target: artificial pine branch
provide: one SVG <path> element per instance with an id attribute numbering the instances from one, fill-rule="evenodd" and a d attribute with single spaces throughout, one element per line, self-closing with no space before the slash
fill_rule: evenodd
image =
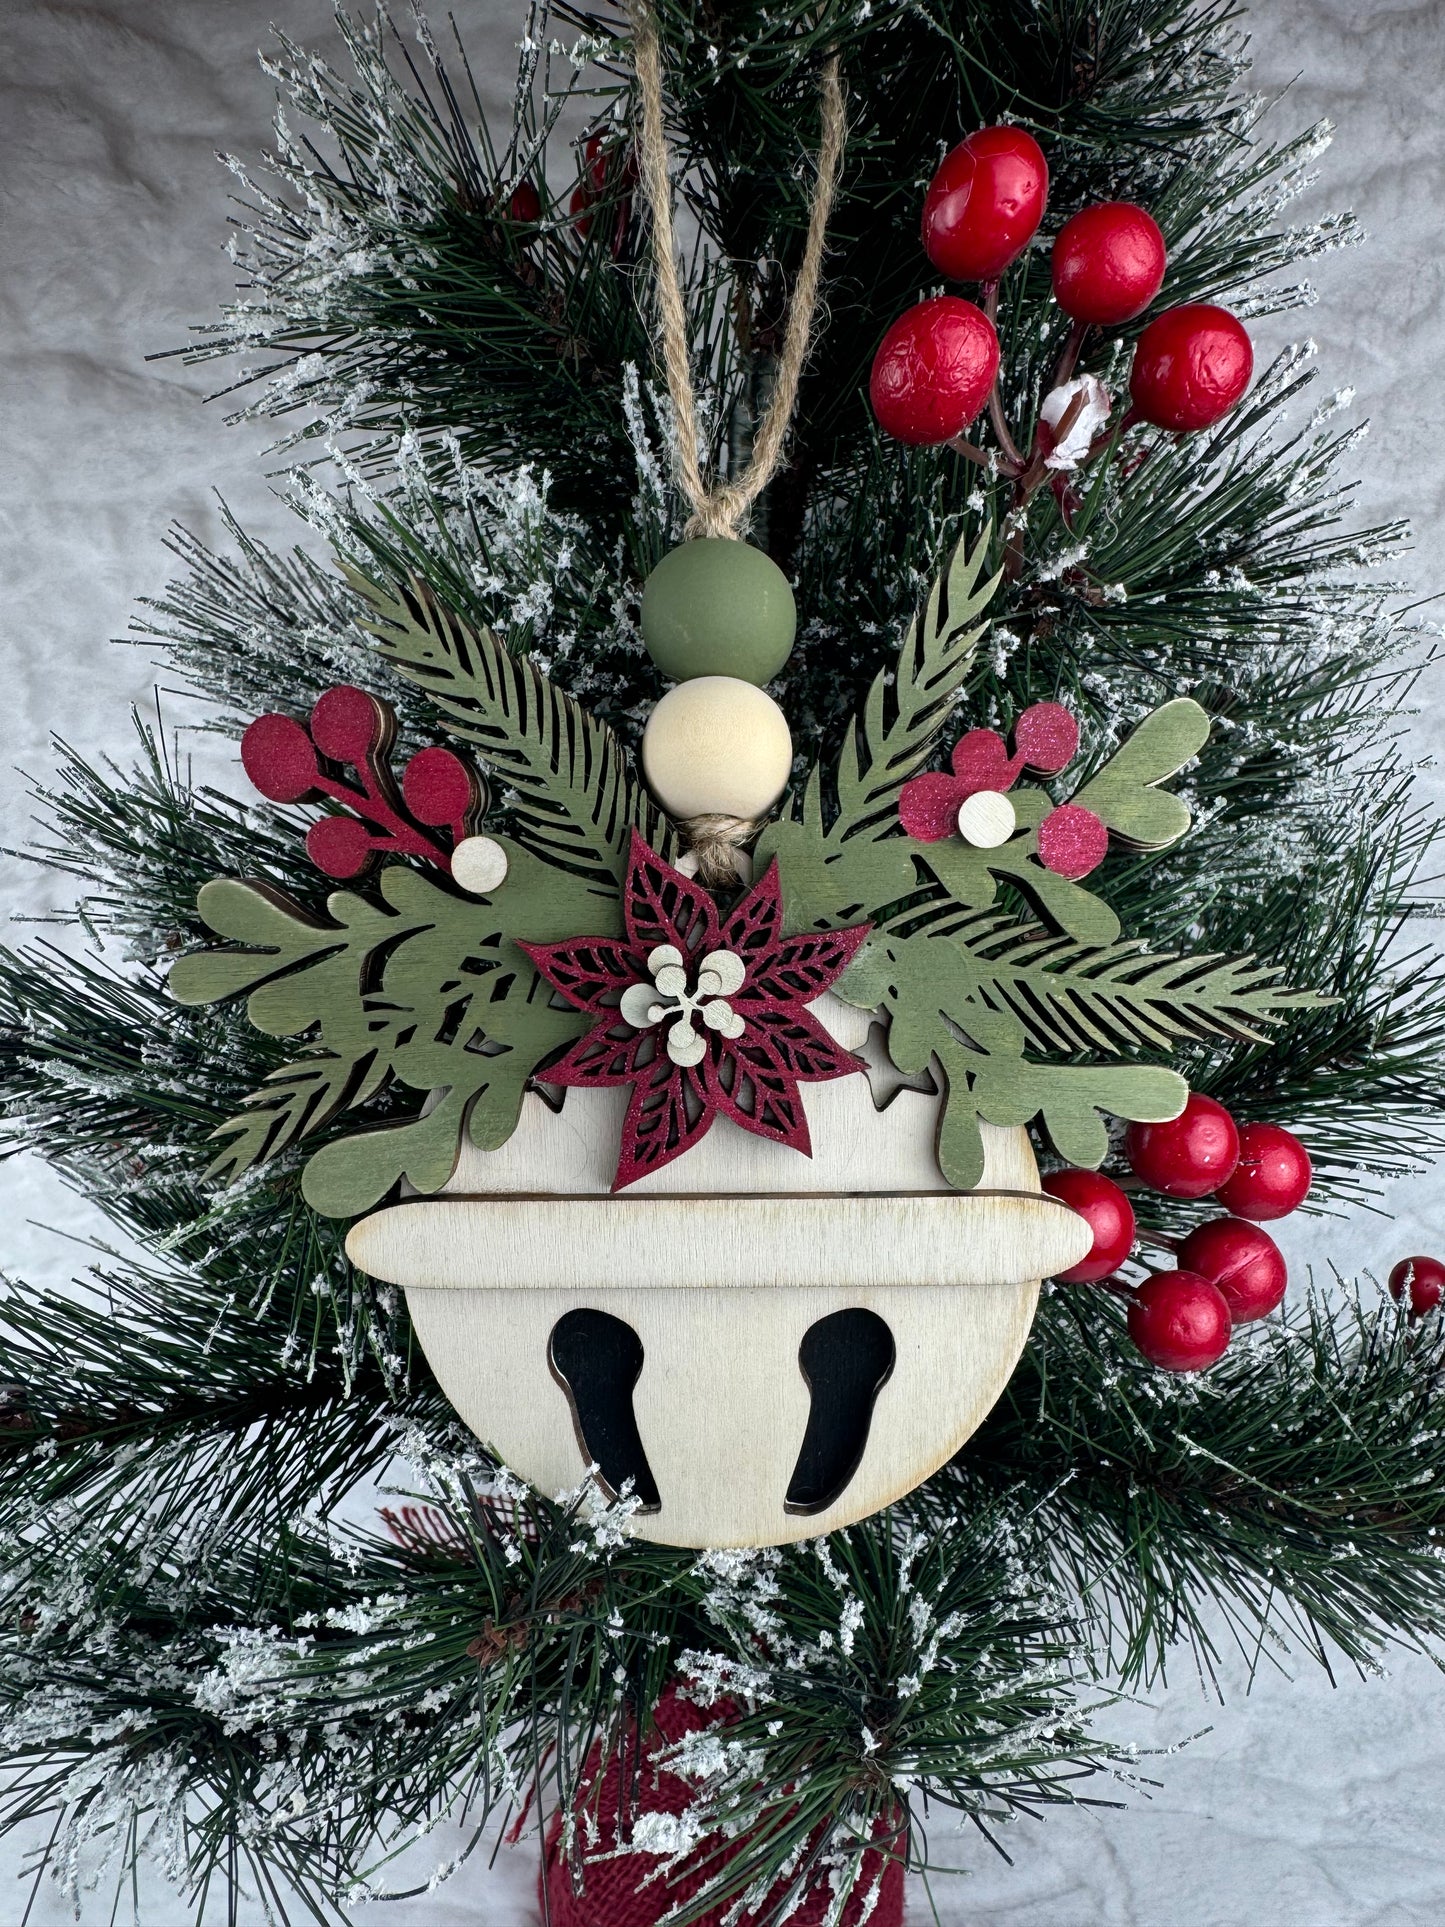
<path id="1" fill-rule="evenodd" d="M 0 982 L 6 1149 L 37 1148 L 156 1258 L 106 1270 L 73 1307 L 13 1286 L 0 1335 L 0 1512 L 16 1552 L 0 1591 L 0 1749 L 22 1772 L 0 1821 L 59 1814 L 58 1863 L 76 1880 L 85 1845 L 110 1837 L 120 1866 L 149 1843 L 195 1894 L 245 1875 L 299 1920 L 388 1880 L 387 1856 L 435 1815 L 573 1795 L 591 1741 L 615 1739 L 676 1674 L 752 1688 L 739 1754 L 725 1754 L 702 1804 L 752 1837 L 747 1872 L 765 1879 L 828 1813 L 844 1858 L 903 1782 L 918 1858 L 925 1800 L 952 1803 L 982 1826 L 1063 1797 L 1110 1761 L 1085 1724 L 1097 1683 L 1153 1678 L 1180 1637 L 1211 1667 L 1216 1612 L 1251 1656 L 1278 1640 L 1359 1663 L 1438 1622 L 1438 1331 L 1353 1305 L 1261 1333 L 1196 1386 L 1162 1381 L 1126 1349 L 1109 1302 L 1055 1291 L 1006 1399 L 961 1460 L 898 1508 L 817 1546 L 693 1560 L 518 1491 L 454 1431 L 396 1300 L 348 1271 L 337 1232 L 302 1203 L 289 1156 L 225 1195 L 203 1185 L 204 1135 L 284 1061 L 282 1047 L 228 1014 L 179 1010 L 160 970 L 203 936 L 194 897 L 207 876 L 247 874 L 323 909 L 292 823 L 189 785 L 151 740 L 133 772 L 65 760 L 46 790 L 44 859 L 78 879 L 80 918 L 108 958 L 7 957 Z M 199 353 L 264 361 L 245 407 L 331 438 L 345 492 L 299 476 L 295 503 L 346 562 L 377 580 L 416 580 L 468 625 L 489 630 L 632 743 L 661 686 L 637 638 L 639 585 L 681 526 L 636 280 L 645 237 L 624 166 L 607 168 L 584 235 L 566 206 L 579 171 L 556 130 L 571 102 L 625 155 L 631 99 L 620 12 L 532 9 L 514 128 L 491 139 L 454 57 L 401 58 L 388 25 L 345 27 L 357 77 L 343 81 L 285 41 L 277 68 L 293 124 L 237 238 L 249 288 Z M 1176 1060 L 1240 1114 L 1302 1122 L 1328 1199 L 1370 1187 L 1429 1147 L 1445 1080 L 1445 985 L 1409 930 L 1426 905 L 1435 826 L 1411 806 L 1397 735 L 1418 642 L 1359 571 L 1389 560 L 1401 532 L 1348 533 L 1350 438 L 1305 409 L 1306 369 L 1287 356 L 1216 430 L 1101 469 L 1071 527 L 1040 490 L 958 714 L 1004 728 L 1031 700 L 1063 698 L 1082 716 L 1091 768 L 1159 701 L 1192 693 L 1218 720 L 1188 788 L 1197 828 L 1171 853 L 1111 859 L 1107 889 L 1129 932 L 1186 952 L 1249 953 L 1335 1004 L 1287 1012 L 1282 1042 L 1198 1040 Z M 1084 0 L 1051 9 L 747 1 L 720 20 L 674 0 L 659 7 L 680 189 L 701 226 L 688 284 L 694 363 L 715 454 L 725 462 L 766 383 L 805 217 L 819 61 L 841 52 L 851 129 L 819 329 L 790 452 L 754 530 L 794 575 L 803 627 L 781 691 L 800 744 L 831 752 L 960 535 L 1008 514 L 1008 491 L 951 456 L 882 442 L 861 397 L 881 327 L 925 289 L 915 211 L 942 149 L 968 127 L 1009 115 L 1036 129 L 1050 152 L 1053 226 L 1089 197 L 1139 198 L 1170 241 L 1169 295 L 1277 311 L 1304 298 L 1278 276 L 1350 236 L 1348 222 L 1291 230 L 1279 216 L 1306 176 L 1313 138 L 1270 150 L 1234 91 L 1243 70 L 1228 8 L 1164 0 Z M 410 746 L 445 738 L 443 708 L 388 669 L 366 632 L 364 599 L 303 552 L 282 558 L 232 525 L 233 558 L 177 536 L 181 577 L 143 620 L 222 729 L 354 680 L 393 700 Z M 314 1522 L 382 1454 L 395 1422 L 443 1523 L 431 1544 L 348 1541 Z M 1047 236 L 1011 276 L 1000 313 L 1006 410 L 1027 431 L 1063 342 L 1047 293 Z M 542 193 L 536 232 L 510 217 L 523 178 Z M 577 65 L 547 51 L 557 24 L 581 35 Z M 1118 386 L 1128 343 L 1084 363 Z M 1192 1214 L 1163 1207 L 1147 1228 L 1163 1236 Z"/>

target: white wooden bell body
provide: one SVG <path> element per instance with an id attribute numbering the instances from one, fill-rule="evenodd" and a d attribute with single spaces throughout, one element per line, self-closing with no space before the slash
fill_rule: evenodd
<path id="1" fill-rule="evenodd" d="M 549 1495 L 577 1487 L 591 1458 L 550 1346 L 559 1320 L 582 1307 L 608 1312 L 634 1330 L 642 1347 L 631 1407 L 660 1503 L 632 1516 L 632 1532 L 660 1543 L 691 1547 L 777 1544 L 834 1530 L 892 1502 L 946 1462 L 978 1426 L 1005 1386 L 1028 1335 L 1042 1278 L 1081 1260 L 1092 1242 L 1084 1220 L 1042 1192 L 1026 1131 L 985 1126 L 986 1172 L 976 1192 L 952 1192 L 939 1174 L 934 1149 L 939 1097 L 903 1088 L 880 1112 L 862 1075 L 803 1087 L 814 1153 L 811 1159 L 717 1119 L 701 1144 L 617 1197 L 609 1194 L 628 1089 L 572 1089 L 559 1112 L 529 1093 L 514 1137 L 493 1154 L 467 1147 L 443 1193 L 379 1210 L 353 1226 L 346 1248 L 361 1270 L 404 1287 L 414 1328 L 442 1388 L 468 1426 L 516 1472 Z M 827 1504 L 794 1511 L 786 1503 L 812 1407 L 799 1349 L 819 1319 L 857 1308 L 877 1314 L 893 1337 L 893 1368 L 876 1396 L 857 1468 Z M 871 1018 L 828 995 L 812 1008 L 845 1047 L 860 1049 Z"/>

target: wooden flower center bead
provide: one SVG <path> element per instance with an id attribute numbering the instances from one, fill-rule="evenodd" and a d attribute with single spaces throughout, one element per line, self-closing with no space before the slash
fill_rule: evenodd
<path id="1" fill-rule="evenodd" d="M 1016 811 L 1009 797 L 998 790 L 981 790 L 966 798 L 958 810 L 957 822 L 959 831 L 965 841 L 977 848 L 996 848 L 1007 842 L 1017 827 Z"/>
<path id="2" fill-rule="evenodd" d="M 705 1028 L 734 1040 L 744 1032 L 745 1022 L 727 1000 L 741 988 L 747 971 L 738 955 L 724 948 L 707 952 L 698 962 L 696 984 L 690 989 L 685 958 L 673 944 L 655 946 L 646 959 L 651 981 L 637 982 L 623 992 L 618 1011 L 624 1022 L 640 1032 L 672 1019 L 663 1042 L 669 1061 L 684 1067 L 698 1064 L 707 1053 L 707 1041 L 694 1026 L 699 1017 Z"/>

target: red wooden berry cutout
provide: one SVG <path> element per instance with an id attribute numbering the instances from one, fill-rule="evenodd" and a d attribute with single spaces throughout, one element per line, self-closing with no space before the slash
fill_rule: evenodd
<path id="1" fill-rule="evenodd" d="M 922 241 L 929 259 L 941 273 L 955 280 L 994 280 L 1022 251 L 1038 228 L 1047 204 L 1048 169 L 1044 154 L 1032 136 L 1017 126 L 994 126 L 975 131 L 954 147 L 940 164 L 926 193 L 922 216 Z"/>
<path id="2" fill-rule="evenodd" d="M 1389 1290 L 1398 1301 L 1408 1295 L 1408 1306 L 1412 1318 L 1424 1316 L 1436 1310 L 1445 1294 L 1445 1264 L 1428 1256 L 1419 1255 L 1403 1259 L 1393 1267 L 1389 1275 Z"/>
<path id="3" fill-rule="evenodd" d="M 378 846 L 364 824 L 349 815 L 330 815 L 321 818 L 308 829 L 305 840 L 308 857 L 323 873 L 337 880 L 347 880 L 360 875 L 370 864 Z"/>
<path id="4" fill-rule="evenodd" d="M 262 795 L 277 803 L 289 804 L 301 801 L 316 789 L 321 774 L 314 745 L 300 723 L 278 712 L 260 716 L 248 726 L 241 739 L 241 759 L 248 778 Z"/>
<path id="5" fill-rule="evenodd" d="M 1039 773 L 1052 775 L 1061 772 L 1078 752 L 1079 726 L 1070 712 L 1059 703 L 1041 702 L 1026 707 L 1015 723 L 1013 736 L 1016 752 L 1021 756 L 1026 767 Z"/>
<path id="6" fill-rule="evenodd" d="M 1128 1307 L 1129 1336 L 1147 1360 L 1165 1370 L 1182 1373 L 1206 1369 L 1217 1361 L 1228 1347 L 1231 1333 L 1231 1317 L 1228 1303 L 1216 1284 L 1183 1269 L 1158 1273 L 1137 1289 Z"/>
<path id="7" fill-rule="evenodd" d="M 403 774 L 403 795 L 407 808 L 418 821 L 429 826 L 452 827 L 459 841 L 465 832 L 463 827 L 477 800 L 477 783 L 470 769 L 453 752 L 441 747 L 428 747 L 409 759 Z"/>
<path id="8" fill-rule="evenodd" d="M 385 743 L 390 732 L 388 714 L 377 700 L 366 692 L 351 685 L 338 685 L 323 693 L 314 706 L 310 718 L 310 734 L 317 748 L 333 761 L 360 767 Z"/>
<path id="9" fill-rule="evenodd" d="M 1239 1133 L 1229 1113 L 1213 1099 L 1192 1092 L 1181 1115 L 1170 1122 L 1130 1124 L 1125 1139 L 1126 1154 L 1134 1173 L 1155 1190 L 1178 1198 L 1197 1198 L 1210 1194 L 1232 1174 L 1239 1157 Z"/>
<path id="10" fill-rule="evenodd" d="M 1241 1128 L 1239 1162 L 1230 1178 L 1217 1190 L 1220 1203 L 1237 1217 L 1268 1222 L 1287 1215 L 1301 1204 L 1309 1191 L 1313 1168 L 1307 1151 L 1299 1139 L 1279 1125 L 1252 1122 Z"/>
<path id="11" fill-rule="evenodd" d="M 1053 290 L 1061 308 L 1076 321 L 1114 327 L 1141 314 L 1160 292 L 1166 268 L 1166 248 L 1161 230 L 1145 209 L 1126 202 L 1105 202 L 1086 208 L 1066 222 L 1054 242 L 1052 257 Z"/>
<path id="12" fill-rule="evenodd" d="M 1103 861 L 1108 849 L 1108 829 L 1101 819 L 1085 807 L 1075 804 L 1065 804 L 1051 811 L 1042 821 L 1037 834 L 1039 858 L 1048 870 L 1076 881 L 1087 875 Z"/>
<path id="13" fill-rule="evenodd" d="M 958 810 L 962 800 L 957 779 L 940 772 L 928 772 L 912 779 L 902 787 L 899 805 L 899 822 L 906 834 L 920 841 L 931 842 L 941 841 L 958 830 Z"/>
<path id="14" fill-rule="evenodd" d="M 968 798 L 981 792 L 1007 793 L 1026 767 L 1045 774 L 1058 774 L 1077 752 L 1079 733 L 1074 717 L 1061 705 L 1045 702 L 1026 707 L 1015 724 L 1012 756 L 999 733 L 986 727 L 965 732 L 951 751 L 951 777 L 933 771 L 908 780 L 900 791 L 899 818 L 905 833 L 921 841 L 940 841 L 957 831 L 959 809 Z M 1075 879 L 1089 873 L 1107 852 L 1108 833 L 1102 821 L 1083 806 L 1067 805 L 1050 812 L 1039 832 L 1039 856 L 1047 868 Z"/>
<path id="15" fill-rule="evenodd" d="M 307 834 L 308 855 L 325 874 L 340 879 L 358 876 L 377 852 L 414 856 L 450 872 L 451 854 L 421 826 L 448 829 L 453 843 L 463 840 L 485 803 L 485 788 L 463 757 L 439 747 L 421 751 L 410 760 L 403 780 L 404 798 L 398 798 L 387 758 L 396 723 L 389 706 L 354 686 L 340 684 L 319 697 L 310 714 L 310 733 L 291 718 L 277 714 L 256 719 L 242 737 L 242 761 L 257 789 L 278 803 L 325 797 L 340 805 L 347 814 L 322 818 Z M 360 787 L 331 773 L 335 763 L 355 769 Z"/>
<path id="16" fill-rule="evenodd" d="M 1055 1276 L 1061 1283 L 1094 1283 L 1109 1277 L 1129 1258 L 1135 1238 L 1135 1216 L 1128 1197 L 1116 1183 L 1096 1171 L 1065 1169 L 1046 1174 L 1041 1181 L 1045 1192 L 1061 1201 L 1087 1220 L 1095 1241 L 1086 1259 Z"/>
<path id="17" fill-rule="evenodd" d="M 1248 385 L 1253 370 L 1253 350 L 1249 335 L 1234 316 L 1212 304 L 1188 304 L 1166 310 L 1146 327 L 1136 347 L 1130 381 L 1131 397 L 1136 415 L 1157 426 L 1180 433 L 1211 426 L 1239 401 Z"/>
<path id="18" fill-rule="evenodd" d="M 1285 1295 L 1288 1277 L 1284 1256 L 1269 1235 L 1256 1225 L 1231 1217 L 1220 1217 L 1198 1226 L 1184 1239 L 1177 1254 L 1180 1267 L 1211 1280 L 1220 1290 L 1229 1304 L 1232 1321 L 1237 1325 L 1262 1318 L 1276 1309 Z"/>
<path id="19" fill-rule="evenodd" d="M 955 296 L 939 295 L 919 303 L 891 324 L 876 353 L 870 380 L 870 399 L 881 428 L 897 439 L 911 445 L 940 445 L 964 431 L 985 405 L 999 365 L 999 343 L 993 324 L 976 305 Z"/>
<path id="20" fill-rule="evenodd" d="M 981 728 L 966 732 L 953 749 L 950 760 L 955 780 L 956 808 L 969 796 L 985 790 L 1008 791 L 1017 775 L 1017 766 L 1001 736 L 993 729 Z"/>

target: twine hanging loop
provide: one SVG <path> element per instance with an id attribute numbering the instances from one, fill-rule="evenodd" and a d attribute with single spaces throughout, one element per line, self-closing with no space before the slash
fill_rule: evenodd
<path id="1" fill-rule="evenodd" d="M 821 277 L 825 240 L 847 132 L 838 56 L 830 55 L 821 72 L 821 135 L 804 254 L 794 285 L 772 394 L 753 443 L 749 465 L 740 478 L 709 484 L 704 476 L 690 363 L 686 309 L 676 262 L 668 149 L 664 125 L 661 55 L 654 14 L 648 0 L 631 0 L 635 68 L 640 98 L 639 171 L 651 221 L 653 267 L 663 365 L 675 416 L 678 482 L 693 508 L 685 535 L 735 537 L 780 463 L 808 351 Z"/>

